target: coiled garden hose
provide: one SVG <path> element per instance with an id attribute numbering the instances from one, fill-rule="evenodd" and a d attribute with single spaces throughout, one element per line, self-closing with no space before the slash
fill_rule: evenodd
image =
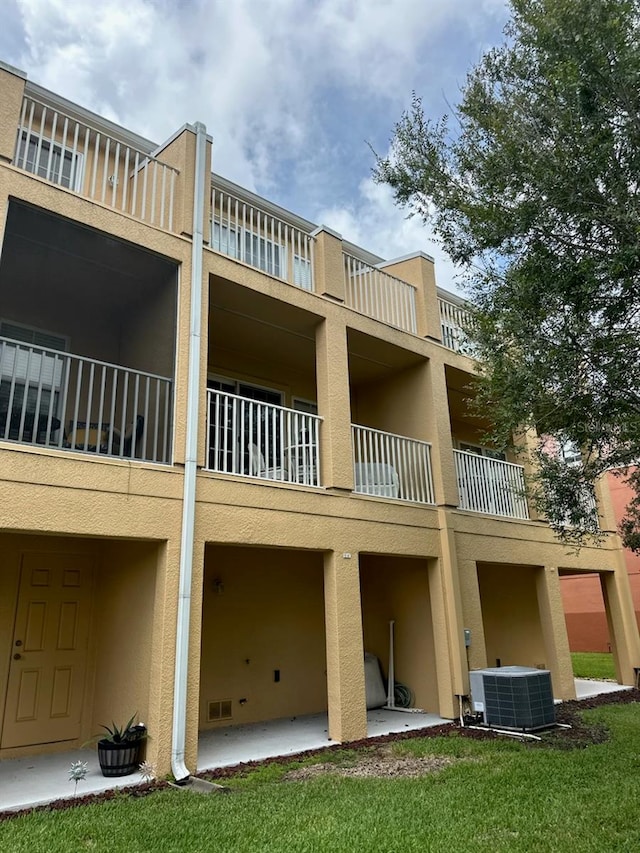
<path id="1" fill-rule="evenodd" d="M 409 687 L 399 682 L 395 681 L 394 684 L 394 702 L 396 707 L 405 708 L 411 708 L 413 701 L 413 694 Z"/>

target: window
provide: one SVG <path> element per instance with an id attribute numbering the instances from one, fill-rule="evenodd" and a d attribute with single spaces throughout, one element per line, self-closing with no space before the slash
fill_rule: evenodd
<path id="1" fill-rule="evenodd" d="M 65 357 L 52 351 L 65 351 L 68 339 L 41 330 L 5 321 L 0 322 L 0 437 L 29 440 L 38 437 L 56 417 L 65 362 Z"/>
<path id="2" fill-rule="evenodd" d="M 313 286 L 311 270 L 311 259 L 294 254 L 293 262 L 294 276 L 294 284 L 306 290 L 311 291 L 313 290 Z"/>
<path id="3" fill-rule="evenodd" d="M 236 228 L 213 221 L 213 225 L 211 246 L 217 251 L 242 261 L 279 278 L 286 278 L 286 258 L 285 247 L 267 238 L 243 228 Z M 310 269 L 308 276 L 310 282 Z"/>
<path id="4" fill-rule="evenodd" d="M 500 461 L 506 461 L 506 457 L 505 453 L 481 446 L 463 442 L 459 442 L 459 450 L 474 453 L 478 455 Z"/>
<path id="5" fill-rule="evenodd" d="M 234 258 L 238 258 L 238 248 L 237 233 L 234 229 L 214 221 L 213 225 L 212 242 L 212 246 L 215 250 Z"/>
<path id="6" fill-rule="evenodd" d="M 317 415 L 318 411 L 317 403 L 301 398 L 293 398 L 292 403 L 292 408 L 297 411 L 307 414 Z"/>
<path id="7" fill-rule="evenodd" d="M 81 186 L 82 156 L 70 149 L 34 133 L 23 130 L 19 135 L 16 163 L 19 167 L 59 185 L 79 192 Z"/>

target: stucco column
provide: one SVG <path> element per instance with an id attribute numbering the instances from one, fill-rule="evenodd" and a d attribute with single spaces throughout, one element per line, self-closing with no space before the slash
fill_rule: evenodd
<path id="1" fill-rule="evenodd" d="M 327 553 L 324 560 L 324 580 L 329 738 L 339 742 L 347 742 L 365 737 L 367 732 L 363 639 L 358 554 L 340 551 Z"/>
<path id="2" fill-rule="evenodd" d="M 188 688 L 187 692 L 185 762 L 188 768 L 192 769 L 197 767 L 198 749 L 198 737 L 200 718 L 200 683 L 201 661 L 202 619 L 204 580 L 205 541 L 196 537 L 194 542 L 193 555 L 190 618 L 189 647 L 189 667 Z"/>
<path id="3" fill-rule="evenodd" d="M 437 358 L 431 358 L 428 365 L 427 378 L 428 411 L 427 415 L 429 440 L 432 446 L 431 459 L 436 505 L 457 507 L 459 502 L 457 480 L 453 449 L 444 363 Z"/>
<path id="4" fill-rule="evenodd" d="M 523 449 L 515 461 L 523 466 L 524 470 L 525 484 L 528 485 L 531 479 L 536 474 L 535 455 L 538 444 L 538 436 L 534 429 L 528 428 L 514 435 L 514 445 Z M 530 520 L 542 520 L 540 515 L 531 501 L 527 500 Z"/>
<path id="5" fill-rule="evenodd" d="M 442 717 L 455 718 L 460 710 L 454 696 L 468 695 L 469 691 L 468 669 L 464 641 L 464 629 L 454 530 L 449 527 L 445 511 L 439 509 L 441 556 L 438 560 L 432 561 L 429 574 L 431 601 L 440 713 Z"/>
<path id="6" fill-rule="evenodd" d="M 0 161 L 12 162 L 14 155 L 26 79 L 25 73 L 0 62 Z"/>
<path id="7" fill-rule="evenodd" d="M 616 571 L 599 573 L 617 678 L 620 683 L 630 685 L 635 683 L 634 667 L 640 666 L 640 643 L 637 624 L 633 607 L 628 577 L 621 552 L 617 553 L 618 566 Z"/>
<path id="8" fill-rule="evenodd" d="M 196 150 L 196 135 L 192 126 L 186 126 L 154 154 L 163 162 L 178 169 L 174 197 L 173 230 L 190 238 L 193 234 L 193 217 Z M 211 215 L 211 138 L 207 137 L 205 153 L 205 162 L 203 172 L 206 183 L 203 202 L 204 209 L 203 224 L 203 239 L 206 244 L 209 240 L 209 234 Z"/>
<path id="9" fill-rule="evenodd" d="M 541 628 L 545 650 L 546 664 L 551 673 L 555 698 L 568 699 L 576 699 L 574 677 L 562 600 L 559 576 L 557 567 L 544 566 L 536 571 L 536 590 Z"/>
<path id="10" fill-rule="evenodd" d="M 461 594 L 462 607 L 464 622 L 464 628 L 470 630 L 471 634 L 470 646 L 466 650 L 469 667 L 469 670 L 486 668 L 488 665 L 482 611 L 477 565 L 474 560 L 458 560 L 458 571 Z"/>
<path id="11" fill-rule="evenodd" d="M 345 302 L 345 282 L 344 265 L 342 249 L 342 238 L 340 234 L 323 225 L 311 233 L 316 238 L 314 250 L 315 292 L 341 302 Z"/>
<path id="12" fill-rule="evenodd" d="M 316 365 L 318 410 L 323 419 L 321 430 L 321 483 L 326 487 L 353 491 L 353 469 L 348 355 L 346 326 L 338 317 L 329 316 L 318 326 L 316 334 Z"/>
<path id="13" fill-rule="evenodd" d="M 173 674 L 175 659 L 175 616 L 178 593 L 176 581 L 179 569 L 180 542 L 179 537 L 174 536 L 159 548 L 155 593 L 151 662 L 151 671 L 149 679 L 149 713 L 147 723 L 151 736 L 147 743 L 146 750 L 147 761 L 156 765 L 158 776 L 161 777 L 171 772 L 171 745 L 173 710 L 172 703 L 173 697 L 172 692 Z"/>

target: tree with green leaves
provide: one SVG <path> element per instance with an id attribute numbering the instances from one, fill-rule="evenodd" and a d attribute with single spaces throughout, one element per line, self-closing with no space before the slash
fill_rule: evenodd
<path id="1" fill-rule="evenodd" d="M 503 45 L 487 53 L 467 77 L 452 118 L 429 121 L 417 96 L 395 129 L 389 156 L 377 159 L 376 178 L 391 185 L 397 201 L 430 222 L 448 255 L 465 269 L 474 318 L 470 332 L 482 364 L 480 404 L 491 408 L 495 442 L 506 447 L 516 432 L 531 426 L 541 438 L 534 453 L 538 471 L 533 484 L 533 498 L 561 538 L 579 543 L 595 528 L 590 485 L 609 468 L 623 469 L 636 494 L 621 528 L 626 545 L 640 551 L 640 475 L 628 467 L 640 459 L 640 4 L 635 0 L 510 0 L 511 14 Z M 555 447 L 580 447 L 581 459 L 568 465 L 551 447 L 548 436 L 555 436 Z"/>

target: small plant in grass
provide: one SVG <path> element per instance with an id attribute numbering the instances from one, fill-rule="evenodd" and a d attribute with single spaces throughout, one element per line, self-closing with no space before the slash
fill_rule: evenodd
<path id="1" fill-rule="evenodd" d="M 79 781 L 85 781 L 88 771 L 88 763 L 80 760 L 71 764 L 69 771 L 69 780 L 74 782 L 74 798 L 77 793 L 77 785 Z"/>
<path id="2" fill-rule="evenodd" d="M 147 761 L 145 761 L 140 764 L 139 769 L 142 776 L 145 781 L 149 782 L 153 781 L 156 777 L 156 765 Z"/>

